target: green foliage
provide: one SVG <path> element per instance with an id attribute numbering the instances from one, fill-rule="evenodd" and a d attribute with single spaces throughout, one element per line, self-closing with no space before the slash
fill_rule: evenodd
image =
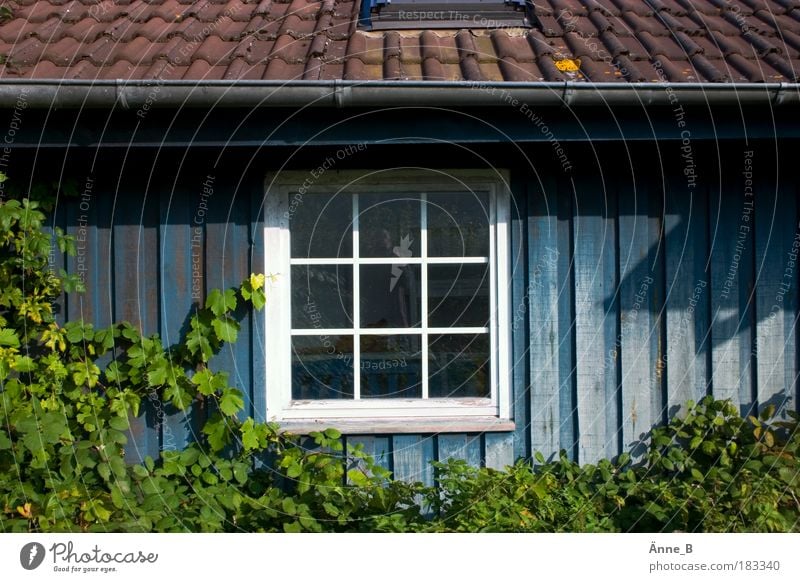
<path id="1" fill-rule="evenodd" d="M 796 414 L 787 422 L 774 419 L 774 409 L 767 407 L 759 417 L 741 418 L 730 403 L 705 399 L 650 435 L 648 453 L 634 465 L 629 456 L 579 467 L 564 454 L 550 462 L 537 453 L 536 463 L 521 461 L 503 471 L 471 467 L 460 461 L 436 463 L 437 487 L 395 481 L 359 447 L 345 447 L 340 433 L 332 428 L 300 438 L 243 415 L 244 397 L 225 371 L 214 370 L 208 362 L 226 344 L 236 340 L 242 311 L 265 306 L 264 275 L 250 275 L 238 289 L 210 291 L 205 306 L 191 315 L 188 333 L 176 345 L 165 347 L 157 335 L 147 337 L 126 321 L 98 329 L 90 322 L 57 323 L 53 309 L 62 291 L 80 292 L 81 280 L 51 273 L 48 257 L 53 244 L 62 252 L 74 253 L 74 241 L 57 230 L 49 236 L 43 229 L 44 214 L 36 202 L 21 198 L 0 203 L 0 446 L 0 531 L 429 531 L 797 531 L 800 512 L 797 454 L 800 435 Z M 211 412 L 195 442 L 182 451 L 167 451 L 138 465 L 124 457 L 131 419 L 144 415 L 144 401 L 169 403 L 180 411 L 200 406 Z"/>
<path id="2" fill-rule="evenodd" d="M 647 455 L 635 466 L 627 453 L 612 462 L 604 459 L 595 465 L 577 465 L 562 452 L 559 459 L 548 462 L 538 453 L 536 466 L 522 461 L 502 472 L 469 467 L 462 460 L 438 464 L 440 488 L 428 498 L 437 510 L 437 518 L 427 526 L 432 531 L 606 532 L 631 531 L 781 532 L 800 531 L 800 472 L 797 459 L 800 436 L 797 413 L 789 412 L 790 422 L 774 420 L 775 407 L 765 407 L 760 417 L 741 418 L 732 403 L 707 397 L 697 405 L 689 401 L 683 415 L 672 419 L 669 425 L 652 430 Z"/>

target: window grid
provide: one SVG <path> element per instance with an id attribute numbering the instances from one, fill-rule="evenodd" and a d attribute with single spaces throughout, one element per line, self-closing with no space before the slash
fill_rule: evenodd
<path id="1" fill-rule="evenodd" d="M 422 334 L 420 342 L 421 346 L 422 370 L 422 392 L 421 396 L 425 400 L 429 399 L 428 349 L 428 341 L 429 337 L 428 330 L 428 268 L 425 262 L 427 255 L 427 194 L 423 192 L 420 196 L 420 221 L 421 225 L 420 238 L 420 257 L 422 261 L 421 272 L 421 320 Z"/>
<path id="2" fill-rule="evenodd" d="M 293 266 L 320 265 L 352 265 L 353 305 L 352 316 L 353 328 L 291 328 L 291 336 L 336 335 L 353 335 L 353 401 L 361 401 L 360 371 L 361 365 L 360 342 L 361 336 L 420 335 L 421 377 L 421 400 L 429 400 L 429 339 L 432 335 L 459 334 L 490 334 L 490 366 L 494 365 L 492 356 L 496 348 L 492 322 L 496 297 L 495 273 L 491 258 L 495 253 L 495 203 L 493 195 L 489 192 L 489 256 L 451 257 L 428 257 L 428 215 L 427 192 L 420 192 L 420 257 L 360 257 L 359 220 L 360 210 L 359 193 L 353 192 L 352 196 L 352 257 L 322 258 L 306 258 L 290 257 L 289 264 Z M 421 318 L 420 327 L 402 328 L 360 328 L 360 266 L 371 264 L 421 264 L 421 286 L 420 290 Z M 453 265 L 489 263 L 490 315 L 489 326 L 467 327 L 428 327 L 428 264 L 444 264 Z M 492 373 L 489 398 L 495 399 L 497 386 Z"/>

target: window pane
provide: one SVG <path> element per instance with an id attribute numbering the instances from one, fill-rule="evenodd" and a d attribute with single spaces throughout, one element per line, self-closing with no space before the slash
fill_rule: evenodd
<path id="1" fill-rule="evenodd" d="M 346 193 L 332 194 L 308 193 L 302 194 L 298 193 L 289 193 L 289 215 L 292 258 L 321 258 L 352 257 L 352 196 Z"/>
<path id="2" fill-rule="evenodd" d="M 384 195 L 363 194 L 359 196 L 359 257 L 420 257 L 420 199 L 405 195 L 397 195 L 392 197 Z"/>
<path id="3" fill-rule="evenodd" d="M 292 399 L 298 400 L 313 399 L 346 399 L 353 398 L 353 336 L 293 336 L 292 341 Z"/>
<path id="4" fill-rule="evenodd" d="M 352 265 L 347 265 L 296 265 L 291 267 L 292 311 L 292 327 L 301 329 L 316 328 L 352 328 L 352 308 L 353 302 Z"/>
<path id="5" fill-rule="evenodd" d="M 361 382 L 360 389 L 362 398 L 418 398 L 422 397 L 421 374 L 421 337 L 417 335 L 390 335 L 386 336 L 360 336 L 360 366 Z"/>
<path id="6" fill-rule="evenodd" d="M 485 192 L 465 193 L 432 193 L 428 195 L 428 255 L 436 257 L 445 256 L 489 256 L 489 217 L 488 194 Z"/>
<path id="7" fill-rule="evenodd" d="M 448 334 L 430 336 L 428 357 L 429 365 L 429 396 L 433 398 L 454 397 L 490 397 L 490 359 L 488 334 Z"/>
<path id="8" fill-rule="evenodd" d="M 428 298 L 429 316 L 428 325 L 432 327 L 483 327 L 489 325 L 489 264 L 428 264 Z"/>
<path id="9" fill-rule="evenodd" d="M 420 296 L 420 266 L 391 264 L 381 265 L 363 265 L 359 265 L 360 284 L 360 327 L 365 328 L 384 328 L 389 327 L 402 328 L 419 326 L 421 305 Z"/>

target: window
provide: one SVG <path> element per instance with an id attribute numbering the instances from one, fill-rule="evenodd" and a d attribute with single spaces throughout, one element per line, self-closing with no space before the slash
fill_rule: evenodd
<path id="1" fill-rule="evenodd" d="M 362 0 L 360 15 L 360 25 L 365 28 L 376 30 L 398 29 L 467 28 L 477 29 L 486 28 L 530 27 L 534 18 L 531 0 Z"/>
<path id="2" fill-rule="evenodd" d="M 508 249 L 509 193 L 495 172 L 415 172 L 379 171 L 370 174 L 316 171 L 312 173 L 283 173 L 267 182 L 265 209 L 265 272 L 273 275 L 266 308 L 267 392 L 268 419 L 281 421 L 360 420 L 374 424 L 381 419 L 440 419 L 494 422 L 510 418 L 509 382 Z"/>

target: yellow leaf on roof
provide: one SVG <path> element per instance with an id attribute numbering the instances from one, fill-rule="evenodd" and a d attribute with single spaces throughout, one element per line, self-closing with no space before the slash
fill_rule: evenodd
<path id="1" fill-rule="evenodd" d="M 566 72 L 575 72 L 579 71 L 580 65 L 580 59 L 568 59 L 559 59 L 555 60 L 556 67 L 559 71 Z"/>

